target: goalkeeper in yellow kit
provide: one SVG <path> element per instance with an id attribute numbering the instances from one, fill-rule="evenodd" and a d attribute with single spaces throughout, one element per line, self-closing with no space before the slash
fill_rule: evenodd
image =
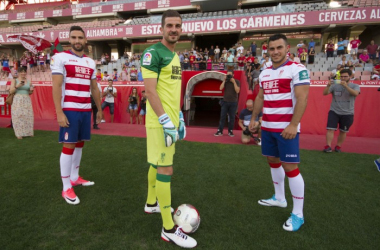
<path id="1" fill-rule="evenodd" d="M 172 218 L 171 197 L 171 192 L 170 185 L 173 172 L 173 158 L 175 151 L 175 141 L 184 139 L 186 135 L 186 129 L 182 113 L 180 110 L 181 86 L 181 67 L 178 55 L 174 51 L 175 45 L 179 39 L 182 31 L 182 20 L 180 15 L 177 11 L 171 10 L 167 10 L 162 17 L 162 26 L 160 29 L 163 34 L 163 39 L 156 44 L 151 46 L 144 51 L 141 60 L 142 72 L 144 80 L 146 95 L 148 100 L 146 110 L 147 155 L 150 166 L 148 174 L 148 194 L 146 204 L 144 209 L 146 213 L 161 213 L 163 224 L 161 238 L 166 241 L 174 243 L 181 247 L 188 248 L 194 248 L 198 243 L 192 238 L 182 232 L 180 228 L 175 226 Z"/>

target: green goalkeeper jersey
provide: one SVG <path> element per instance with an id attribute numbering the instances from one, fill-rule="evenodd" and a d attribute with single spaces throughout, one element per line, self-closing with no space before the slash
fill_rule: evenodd
<path id="1" fill-rule="evenodd" d="M 170 50 L 160 42 L 147 48 L 143 53 L 141 59 L 141 67 L 143 78 L 146 79 L 152 78 L 157 79 L 157 85 L 156 90 L 166 113 L 177 128 L 179 124 L 179 117 L 181 94 L 181 67 L 178 55 Z M 148 99 L 146 106 L 146 127 L 153 128 L 162 127 L 159 122 L 156 114 L 152 108 Z"/>

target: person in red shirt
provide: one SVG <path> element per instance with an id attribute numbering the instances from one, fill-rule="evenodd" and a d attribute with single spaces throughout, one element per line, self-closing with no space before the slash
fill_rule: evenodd
<path id="1" fill-rule="evenodd" d="M 267 52 L 267 42 L 264 42 L 262 46 L 262 57 L 264 53 L 265 55 Z"/>
<path id="2" fill-rule="evenodd" d="M 326 52 L 327 58 L 329 57 L 333 57 L 334 55 L 334 51 L 335 45 L 332 40 L 329 40 L 329 41 L 326 47 Z"/>
<path id="3" fill-rule="evenodd" d="M 243 54 L 240 54 L 239 58 L 238 56 L 238 70 L 244 70 L 244 63 L 246 59 L 244 55 Z"/>
<path id="4" fill-rule="evenodd" d="M 191 69 L 192 70 L 194 70 L 194 63 L 196 58 L 194 54 L 192 53 L 194 52 L 190 52 L 190 57 L 189 58 Z"/>
<path id="5" fill-rule="evenodd" d="M 366 48 L 368 52 L 370 58 L 372 62 L 375 60 L 376 60 L 376 54 L 378 47 L 377 43 L 376 45 L 374 41 L 375 40 L 371 40 L 370 44 L 369 45 L 368 44 Z"/>
<path id="6" fill-rule="evenodd" d="M 379 80 L 380 78 L 380 65 L 379 63 L 373 67 L 371 79 L 375 80 Z"/>
<path id="7" fill-rule="evenodd" d="M 351 54 L 357 54 L 358 52 L 358 48 L 361 43 L 362 42 L 358 39 L 359 38 L 355 36 L 354 38 L 355 39 L 350 41 L 351 49 Z"/>

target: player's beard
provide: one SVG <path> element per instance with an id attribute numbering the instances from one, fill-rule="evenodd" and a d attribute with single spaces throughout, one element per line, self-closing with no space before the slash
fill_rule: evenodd
<path id="1" fill-rule="evenodd" d="M 75 50 L 77 52 L 82 52 L 84 49 L 84 45 L 82 44 L 71 44 L 73 50 Z M 76 45 L 80 45 L 80 48 L 76 48 Z"/>
<path id="2" fill-rule="evenodd" d="M 177 42 L 179 39 L 178 32 L 169 32 L 167 36 L 166 35 L 165 40 L 169 43 L 173 44 L 177 43 Z M 171 40 L 170 38 L 172 35 L 176 36 L 175 40 Z"/>
<path id="3" fill-rule="evenodd" d="M 284 61 L 286 57 L 286 54 L 284 54 L 284 56 L 280 58 L 280 59 L 275 61 L 272 57 L 271 59 L 274 64 L 275 63 L 279 63 Z"/>

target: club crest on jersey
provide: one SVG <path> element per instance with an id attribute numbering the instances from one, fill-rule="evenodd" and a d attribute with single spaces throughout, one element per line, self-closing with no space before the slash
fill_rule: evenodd
<path id="1" fill-rule="evenodd" d="M 299 74 L 299 80 L 305 80 L 309 79 L 309 76 L 307 70 L 302 70 L 304 71 L 300 71 Z"/>
<path id="2" fill-rule="evenodd" d="M 283 74 L 284 70 L 282 69 L 279 73 L 278 77 L 279 75 L 279 77 Z"/>
<path id="3" fill-rule="evenodd" d="M 68 132 L 66 132 L 64 136 L 64 139 L 67 140 L 68 140 L 69 136 Z"/>
<path id="4" fill-rule="evenodd" d="M 55 65 L 54 64 L 54 58 L 52 56 L 50 63 L 51 66 Z"/>
<path id="5" fill-rule="evenodd" d="M 144 54 L 143 61 L 143 65 L 150 65 L 151 63 L 152 58 L 152 54 L 148 52 Z"/>

